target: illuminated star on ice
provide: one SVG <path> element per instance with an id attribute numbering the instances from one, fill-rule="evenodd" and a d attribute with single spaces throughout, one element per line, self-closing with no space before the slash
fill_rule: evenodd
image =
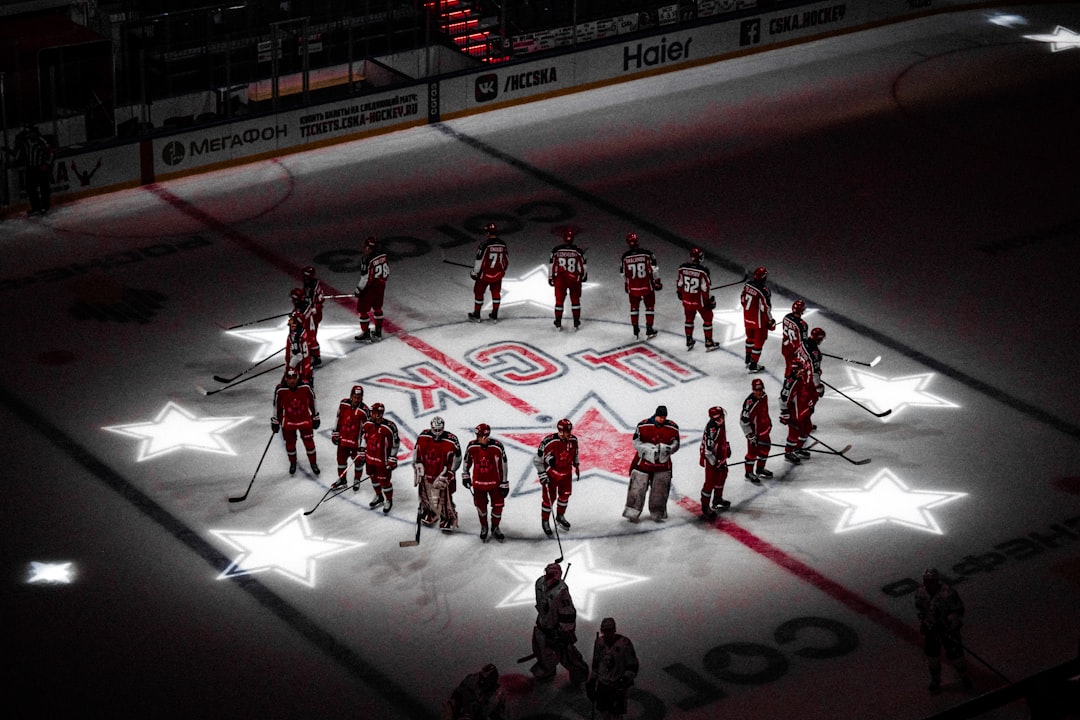
<path id="1" fill-rule="evenodd" d="M 594 560 L 590 544 L 586 542 L 567 552 L 561 564 L 565 572 L 572 564 L 572 571 L 566 579 L 579 617 L 586 620 L 593 620 L 597 614 L 597 594 L 647 580 L 646 577 L 620 572 L 599 566 Z M 521 582 L 510 594 L 496 605 L 501 608 L 535 604 L 535 581 L 545 573 L 546 562 L 499 560 L 502 565 Z"/>
<path id="2" fill-rule="evenodd" d="M 281 360 L 284 361 L 284 349 L 288 335 L 287 320 L 274 327 L 249 328 L 226 331 L 226 334 L 236 336 L 248 341 L 258 344 L 251 356 L 251 361 L 259 361 L 274 353 L 281 353 Z M 335 325 L 324 323 L 319 326 L 317 337 L 320 344 L 320 353 L 322 357 L 340 358 L 346 355 L 346 349 L 354 346 L 354 337 L 359 330 L 359 325 Z"/>
<path id="3" fill-rule="evenodd" d="M 222 579 L 241 575 L 272 571 L 310 587 L 315 586 L 317 560 L 360 547 L 366 543 L 317 537 L 312 534 L 303 510 L 298 511 L 268 531 L 262 532 L 215 530 L 209 531 L 241 553 L 217 579 Z"/>
<path id="4" fill-rule="evenodd" d="M 1052 53 L 1080 47 L 1080 34 L 1059 25 L 1055 29 L 1051 34 L 1024 35 L 1023 38 L 1041 42 L 1050 43 Z"/>
<path id="5" fill-rule="evenodd" d="M 959 406 L 930 393 L 926 389 L 936 374 L 930 373 L 912 375 L 895 378 L 888 378 L 859 369 L 846 368 L 853 386 L 838 388 L 844 393 L 878 412 L 892 408 L 892 414 L 881 418 L 884 423 L 896 417 L 904 407 L 931 407 L 954 408 Z M 838 398 L 838 394 L 826 392 L 825 398 Z"/>
<path id="6" fill-rule="evenodd" d="M 805 489 L 806 492 L 846 508 L 835 530 L 839 533 L 885 523 L 893 523 L 935 534 L 942 534 L 940 527 L 929 511 L 930 510 L 967 495 L 967 493 L 919 490 L 912 490 L 885 468 L 862 489 Z"/>
<path id="7" fill-rule="evenodd" d="M 726 309 L 718 308 L 713 311 L 714 338 L 721 344 L 726 346 L 737 344 L 744 345 L 746 337 L 743 310 L 737 297 L 734 307 Z M 782 319 L 790 310 L 783 311 L 774 306 L 772 315 L 776 322 L 776 327 L 768 334 L 771 341 L 779 342 L 782 338 Z M 809 326 L 813 327 L 812 316 L 818 311 L 814 308 L 807 308 L 803 313 L 802 318 L 807 321 Z"/>
<path id="8" fill-rule="evenodd" d="M 235 455 L 234 450 L 221 438 L 221 434 L 250 419 L 250 416 L 234 417 L 197 417 L 170 400 L 153 421 L 103 427 L 102 429 L 141 440 L 137 458 L 138 462 L 158 457 L 182 449 L 231 455 Z"/>
<path id="9" fill-rule="evenodd" d="M 30 574 L 27 580 L 28 583 L 68 584 L 72 582 L 74 570 L 72 562 L 57 563 L 30 562 Z"/>
<path id="10" fill-rule="evenodd" d="M 541 265 L 536 267 L 525 274 L 516 278 L 504 277 L 502 287 L 501 307 L 523 304 L 532 304 L 545 309 L 551 309 L 554 305 L 554 290 L 548 283 L 548 266 Z M 582 284 L 583 290 L 594 287 L 597 283 L 586 282 Z M 570 305 L 568 296 L 566 305 Z"/>

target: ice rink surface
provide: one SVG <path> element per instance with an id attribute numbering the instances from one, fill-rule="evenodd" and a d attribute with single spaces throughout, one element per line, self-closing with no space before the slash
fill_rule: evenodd
<path id="1" fill-rule="evenodd" d="M 950 13 L 56 207 L 46 218 L 2 222 L 2 295 L 14 332 L 0 394 L 5 453 L 4 591 L 15 670 L 10 686 L 34 717 L 70 703 L 115 717 L 433 718 L 456 683 L 488 661 L 500 668 L 514 718 L 590 718 L 590 704 L 565 676 L 540 686 L 528 676 L 534 580 L 563 549 L 578 613 L 579 646 L 588 661 L 601 618 L 614 616 L 643 662 L 627 718 L 921 718 L 1075 657 L 1080 636 L 1080 491 L 1076 369 L 1080 132 L 1080 6 L 1063 4 Z M 686 351 L 673 279 L 692 246 L 703 246 L 715 285 L 738 282 L 745 268 L 769 267 L 777 321 L 801 297 L 826 335 L 823 351 L 876 366 L 825 358 L 824 377 L 834 388 L 818 405 L 815 436 L 850 458 L 820 453 L 798 468 L 773 458 L 775 478 L 755 487 L 734 466 L 724 496 L 734 504 L 715 524 L 700 521 L 698 446 L 710 405 L 726 407 L 735 459 L 746 449 L 733 420 L 749 390 L 737 285 L 716 291 L 718 352 Z M 320 336 L 325 362 L 315 381 L 323 424 L 315 438 L 323 473 L 288 476 L 284 448 L 268 427 L 276 371 L 222 391 L 213 375 L 234 376 L 285 344 L 281 319 L 224 329 L 286 312 L 303 265 L 313 265 L 332 293 L 353 291 L 361 239 L 377 234 L 392 257 L 383 342 L 356 344 L 357 319 L 350 299 L 328 302 Z M 467 490 L 456 492 L 461 528 L 451 536 L 424 528 L 419 547 L 399 547 L 415 530 L 411 443 L 437 414 L 465 444 L 480 421 L 508 446 L 512 490 L 503 519 L 506 543 L 481 542 Z M 403 441 L 392 513 L 368 509 L 369 485 L 314 507 L 334 477 L 330 433 L 337 404 L 355 382 L 398 423 Z M 936 565 L 964 597 L 974 690 L 965 691 L 946 666 L 943 692 L 930 696 L 913 606 L 914 580 Z M 621 518 L 634 425 L 663 403 L 682 431 L 667 522 Z M 531 453 L 560 417 L 571 418 L 582 446 L 582 469 L 559 541 L 543 536 Z M 634 343 L 617 263 L 631 229 L 658 255 L 665 286 L 658 299 L 658 339 Z M 556 333 L 544 266 L 561 230 L 571 227 L 589 252 L 581 331 Z M 469 265 L 484 222 L 499 224 L 512 258 L 499 323 L 471 324 Z M 763 358 L 774 423 L 779 413 L 779 337 L 770 337 Z M 226 502 L 244 491 L 269 446 L 246 501 Z M 1021 703 L 991 717 L 1028 717 Z"/>

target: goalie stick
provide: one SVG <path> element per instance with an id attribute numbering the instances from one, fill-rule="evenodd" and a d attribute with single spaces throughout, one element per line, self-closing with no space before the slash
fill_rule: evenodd
<path id="1" fill-rule="evenodd" d="M 284 351 L 284 346 L 282 348 L 254 364 L 231 378 L 226 378 L 219 375 L 214 375 L 213 379 L 221 383 L 230 383 L 238 379 L 271 358 Z"/>
<path id="2" fill-rule="evenodd" d="M 420 540 L 423 512 L 422 500 L 418 505 L 415 534 L 415 539 L 409 540 L 399 541 L 399 547 L 414 547 L 419 545 Z"/>
<path id="3" fill-rule="evenodd" d="M 264 370 L 222 387 L 214 390 L 207 390 L 201 387 L 197 386 L 198 390 L 204 395 L 209 396 L 231 388 L 267 373 L 283 368 L 286 363 L 282 363 L 271 368 Z"/>
<path id="4" fill-rule="evenodd" d="M 847 399 L 876 417 L 884 417 L 890 415 L 892 411 L 891 408 L 881 412 L 876 412 L 846 394 L 830 384 L 822 380 L 822 384 L 831 389 L 843 397 Z"/>
<path id="5" fill-rule="evenodd" d="M 872 458 L 866 458 L 859 460 L 854 460 L 850 458 L 845 454 L 851 447 L 850 444 L 841 450 L 836 450 L 812 435 L 807 435 L 826 448 L 831 452 L 826 454 L 834 454 L 838 455 L 854 465 L 864 465 L 870 463 Z M 827 452 L 820 450 L 810 450 L 813 452 Z"/>
<path id="6" fill-rule="evenodd" d="M 272 432 L 254 473 L 243 495 L 236 497 L 229 497 L 228 500 L 232 503 L 241 502 L 246 500 L 268 451 L 276 433 Z"/>
<path id="7" fill-rule="evenodd" d="M 846 358 L 843 357 L 822 352 L 821 355 L 828 357 L 841 360 L 846 362 L 865 366 L 869 367 L 873 367 L 881 361 L 881 355 L 876 356 L 870 363 Z"/>

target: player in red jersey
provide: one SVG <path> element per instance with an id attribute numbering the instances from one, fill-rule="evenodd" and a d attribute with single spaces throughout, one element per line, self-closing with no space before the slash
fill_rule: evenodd
<path id="1" fill-rule="evenodd" d="M 296 442 L 298 432 L 303 443 L 312 472 L 317 476 L 320 472 L 317 462 L 313 433 L 320 425 L 319 414 L 317 410 L 314 391 L 309 383 L 302 381 L 299 373 L 292 367 L 286 371 L 284 380 L 275 389 L 275 414 L 271 419 L 271 426 L 274 433 L 281 431 L 284 440 L 289 461 L 289 475 L 294 474 L 297 468 L 297 453 Z"/>
<path id="2" fill-rule="evenodd" d="M 771 444 L 771 419 L 769 413 L 768 400 L 762 379 L 756 378 L 751 383 L 752 392 L 744 401 L 740 415 L 740 425 L 747 440 L 747 450 L 744 460 L 745 480 L 756 485 L 761 485 L 760 478 L 771 478 L 774 474 L 765 468 Z"/>
<path id="3" fill-rule="evenodd" d="M 670 491 L 672 475 L 671 456 L 680 448 L 680 435 L 678 425 L 667 418 L 667 407 L 662 405 L 657 407 L 653 415 L 638 423 L 632 440 L 635 453 L 630 468 L 626 505 L 622 515 L 632 522 L 637 522 L 643 509 L 647 492 L 650 515 L 654 521 L 661 522 L 667 518 L 667 502 Z"/>
<path id="4" fill-rule="evenodd" d="M 699 313 L 702 319 L 706 351 L 716 350 L 720 345 L 713 340 L 712 319 L 716 301 L 711 295 L 711 278 L 709 269 L 701 263 L 705 253 L 699 247 L 691 248 L 689 261 L 679 266 L 676 281 L 677 295 L 683 305 L 684 315 L 684 328 L 687 350 L 692 350 L 696 343 L 693 337 L 696 318 Z"/>
<path id="5" fill-rule="evenodd" d="M 818 398 L 823 397 L 825 388 L 821 378 L 821 371 L 822 353 L 819 348 L 826 336 L 825 332 L 821 327 L 816 327 L 810 330 L 809 336 L 805 344 L 806 355 L 811 369 L 811 380 L 817 393 Z"/>
<path id="6" fill-rule="evenodd" d="M 383 403 L 374 403 L 370 409 L 369 419 L 364 423 L 361 432 L 366 470 L 376 494 L 374 499 L 369 503 L 369 507 L 374 508 L 384 504 L 383 513 L 390 513 L 393 503 L 392 471 L 396 468 L 400 441 L 398 429 L 393 421 L 384 417 L 385 409 Z"/>
<path id="7" fill-rule="evenodd" d="M 509 263 L 507 245 L 498 236 L 495 223 L 488 223 L 485 229 L 487 236 L 478 246 L 473 268 L 470 277 L 474 282 L 474 310 L 468 314 L 469 319 L 475 322 L 481 321 L 480 312 L 484 302 L 485 293 L 490 289 L 492 300 L 492 309 L 488 317 L 497 322 L 501 299 L 501 285 Z"/>
<path id="8" fill-rule="evenodd" d="M 302 271 L 303 283 L 302 290 L 304 299 L 310 311 L 310 325 L 311 333 L 309 343 L 311 347 L 313 365 L 317 367 L 322 364 L 320 348 L 317 338 L 317 332 L 323 316 L 323 308 L 325 301 L 325 295 L 320 281 L 316 276 L 314 266 L 305 266 Z"/>
<path id="9" fill-rule="evenodd" d="M 313 386 L 313 367 L 307 333 L 305 327 L 306 320 L 301 313 L 294 311 L 288 318 L 289 331 L 285 351 L 285 363 L 286 371 L 292 369 L 297 371 L 301 380 Z"/>
<path id="10" fill-rule="evenodd" d="M 635 338 L 639 337 L 639 310 L 642 303 L 645 307 L 645 330 L 647 340 L 657 336 L 654 326 L 656 292 L 662 289 L 659 266 L 655 255 L 652 251 L 640 246 L 637 234 L 632 232 L 626 235 L 627 249 L 622 255 L 620 267 L 624 280 L 624 288 L 629 298 L 630 310 L 630 320 Z"/>
<path id="11" fill-rule="evenodd" d="M 800 299 L 793 303 L 791 312 L 784 316 L 782 323 L 782 354 L 785 359 L 785 378 L 789 375 L 795 358 L 803 349 L 804 343 L 808 336 L 808 325 L 802 318 L 806 308 L 805 302 Z"/>
<path id="12" fill-rule="evenodd" d="M 574 232 L 568 229 L 563 232 L 563 243 L 555 247 L 551 253 L 548 283 L 555 288 L 554 326 L 561 330 L 566 296 L 570 295 L 572 317 L 575 330 L 581 326 L 581 299 L 582 285 L 587 279 L 587 270 L 584 252 L 574 242 Z"/>
<path id="13" fill-rule="evenodd" d="M 580 479 L 580 471 L 578 453 L 578 439 L 572 433 L 573 425 L 570 420 L 564 418 L 557 423 L 557 432 L 546 436 L 539 444 L 533 463 L 538 475 L 538 479 L 542 486 L 542 501 L 541 512 L 542 528 L 546 535 L 551 536 L 552 532 L 549 522 L 552 506 L 556 506 L 556 521 L 561 528 L 568 531 L 571 526 L 565 517 L 565 513 L 572 490 L 573 477 Z"/>
<path id="14" fill-rule="evenodd" d="M 506 538 L 499 527 L 506 498 L 509 494 L 509 485 L 506 453 L 502 443 L 490 437 L 491 430 L 489 425 L 482 423 L 475 427 L 476 437 L 466 446 L 462 476 L 463 484 L 473 493 L 473 502 L 478 514 L 480 525 L 480 539 L 486 543 L 488 535 L 488 507 L 489 501 L 491 506 L 491 533 L 500 543 Z"/>
<path id="15" fill-rule="evenodd" d="M 745 344 L 745 365 L 751 373 L 762 372 L 765 368 L 758 363 L 768 333 L 775 328 L 776 324 L 772 316 L 771 293 L 765 282 L 769 271 L 763 266 L 755 269 L 752 279 L 745 284 L 740 297 L 740 303 L 744 312 Z"/>
<path id="16" fill-rule="evenodd" d="M 424 524 L 430 526 L 439 520 L 441 529 L 448 530 L 458 527 L 458 518 L 452 496 L 456 488 L 456 472 L 461 465 L 462 455 L 460 444 L 456 434 L 445 430 L 444 418 L 437 416 L 431 420 L 429 429 L 425 429 L 418 435 L 413 455 L 414 484 L 418 489 Z"/>
<path id="17" fill-rule="evenodd" d="M 369 415 L 370 410 L 363 400 L 364 389 L 360 384 L 352 386 L 349 396 L 340 401 L 337 414 L 336 423 L 331 435 L 331 441 L 337 448 L 338 480 L 333 484 L 332 489 L 343 488 L 347 483 L 347 470 L 350 459 L 353 463 L 354 475 L 354 486 L 359 486 L 365 460 L 363 452 L 360 448 L 360 432 Z"/>
<path id="18" fill-rule="evenodd" d="M 701 493 L 702 518 L 709 521 L 714 520 L 717 516 L 717 510 L 727 510 L 732 503 L 722 498 L 728 475 L 727 461 L 731 456 L 731 449 L 726 436 L 726 413 L 722 407 L 714 406 L 708 410 L 709 419 L 703 432 L 700 448 L 700 465 L 705 468 L 705 478 Z"/>
<path id="19" fill-rule="evenodd" d="M 293 309 L 292 314 L 298 316 L 302 319 L 304 338 L 307 344 L 312 366 L 317 368 L 321 363 L 321 356 L 320 349 L 317 339 L 317 327 L 315 321 L 315 312 L 314 305 L 306 298 L 303 288 L 295 288 L 290 292 L 290 297 L 293 303 Z"/>
<path id="20" fill-rule="evenodd" d="M 785 379 L 780 395 L 781 409 L 780 422 L 788 427 L 784 459 L 790 463 L 798 465 L 802 460 L 811 458 L 809 451 L 802 449 L 812 429 L 811 415 L 818 396 L 812 380 L 812 372 L 808 363 L 800 357 L 792 365 L 792 370 Z"/>
<path id="21" fill-rule="evenodd" d="M 386 284 L 391 271 L 386 253 L 379 249 L 376 237 L 370 236 L 364 241 L 360 267 L 361 275 L 353 295 L 357 297 L 357 313 L 360 319 L 361 333 L 353 338 L 358 342 L 373 342 L 381 339 L 384 319 L 383 308 Z M 369 329 L 372 321 L 374 325 L 373 332 Z"/>

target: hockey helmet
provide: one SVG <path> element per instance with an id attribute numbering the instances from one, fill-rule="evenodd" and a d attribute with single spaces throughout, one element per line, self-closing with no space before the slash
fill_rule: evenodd
<path id="1" fill-rule="evenodd" d="M 709 409 L 708 413 L 710 418 L 715 421 L 719 423 L 723 423 L 725 418 L 725 413 L 724 409 L 720 406 L 714 406 Z"/>
<path id="2" fill-rule="evenodd" d="M 666 418 L 668 415 L 668 408 L 664 405 L 659 405 L 654 412 L 653 417 L 661 417 Z"/>
<path id="3" fill-rule="evenodd" d="M 701 248 L 697 247 L 693 247 L 690 251 L 690 260 L 693 262 L 700 262 L 704 256 L 704 252 Z"/>
<path id="4" fill-rule="evenodd" d="M 298 380 L 300 376 L 296 368 L 291 367 L 286 369 L 284 376 L 285 381 Z"/>
<path id="5" fill-rule="evenodd" d="M 495 223 L 491 222 L 486 224 L 485 229 L 486 234 L 490 237 L 493 237 L 497 235 L 497 227 Z"/>
<path id="6" fill-rule="evenodd" d="M 430 427 L 434 434 L 440 434 L 444 431 L 445 425 L 443 418 L 440 416 L 435 416 L 430 423 Z"/>
<path id="7" fill-rule="evenodd" d="M 767 277 L 768 273 L 767 269 L 763 266 L 759 266 L 754 270 L 753 275 L 753 280 L 758 281 L 764 280 Z"/>
<path id="8" fill-rule="evenodd" d="M 626 241 L 628 246 L 633 247 L 637 247 L 639 242 L 638 236 L 636 232 L 631 232 L 626 235 Z"/>
<path id="9" fill-rule="evenodd" d="M 563 242 L 568 244 L 574 242 L 575 236 L 574 230 L 567 228 L 562 233 Z"/>
<path id="10" fill-rule="evenodd" d="M 357 384 L 352 387 L 350 394 L 353 395 L 357 395 L 362 398 L 364 393 L 364 389 L 363 389 L 362 385 Z"/>
<path id="11" fill-rule="evenodd" d="M 557 428 L 558 432 L 565 432 L 570 433 L 573 429 L 573 423 L 568 419 L 564 418 L 557 423 Z"/>
<path id="12" fill-rule="evenodd" d="M 385 411 L 385 406 L 381 403 L 374 403 L 371 407 L 371 413 L 372 417 L 382 417 Z"/>
<path id="13" fill-rule="evenodd" d="M 302 271 L 302 276 L 306 279 L 311 279 L 315 277 L 315 268 L 309 265 L 304 267 Z"/>
<path id="14" fill-rule="evenodd" d="M 372 250 L 376 247 L 377 243 L 377 239 L 373 236 L 369 236 L 364 240 L 363 247 L 364 251 L 368 252 Z"/>
<path id="15" fill-rule="evenodd" d="M 498 687 L 499 681 L 499 672 L 494 664 L 488 663 L 480 671 L 478 675 L 478 685 L 481 690 L 492 691 Z"/>
<path id="16" fill-rule="evenodd" d="M 810 331 L 810 339 L 816 343 L 820 343 L 825 339 L 826 335 L 825 331 L 822 328 L 816 327 Z"/>
<path id="17" fill-rule="evenodd" d="M 926 568 L 923 573 L 923 578 L 924 582 L 937 582 L 940 580 L 940 576 L 939 571 L 935 568 Z"/>
<path id="18" fill-rule="evenodd" d="M 556 581 L 561 580 L 563 573 L 561 566 L 557 563 L 549 563 L 545 568 L 545 578 L 549 581 Z"/>
<path id="19" fill-rule="evenodd" d="M 485 436 L 489 436 L 491 432 L 491 429 L 489 425 L 485 423 L 479 423 L 475 428 L 475 434 L 479 437 Z"/>
<path id="20" fill-rule="evenodd" d="M 752 391 L 764 391 L 764 385 L 763 381 L 759 378 L 755 378 L 752 382 Z"/>
<path id="21" fill-rule="evenodd" d="M 792 312 L 797 316 L 801 316 L 806 309 L 806 305 L 804 301 L 800 299 L 795 301 L 792 306 Z"/>
<path id="22" fill-rule="evenodd" d="M 302 288 L 295 288 L 290 291 L 290 296 L 291 300 L 295 303 L 303 300 L 304 293 Z"/>
<path id="23" fill-rule="evenodd" d="M 607 634 L 608 633 L 614 633 L 616 630 L 616 623 L 614 619 L 610 617 L 602 619 L 600 626 L 601 633 Z"/>

